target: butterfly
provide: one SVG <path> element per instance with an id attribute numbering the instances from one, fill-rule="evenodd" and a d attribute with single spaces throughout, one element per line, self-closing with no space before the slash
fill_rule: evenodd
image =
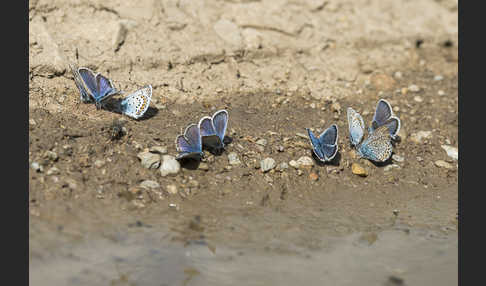
<path id="1" fill-rule="evenodd" d="M 390 135 L 392 139 L 396 139 L 397 134 L 400 129 L 401 125 L 400 119 L 394 115 L 390 104 L 384 99 L 380 99 L 377 104 L 374 116 L 370 127 L 369 128 L 369 133 L 373 132 L 378 128 L 386 124 L 389 126 Z"/>
<path id="2" fill-rule="evenodd" d="M 320 161 L 325 162 L 330 161 L 334 158 L 337 153 L 338 149 L 337 141 L 338 137 L 338 128 L 336 124 L 334 124 L 327 128 L 317 139 L 314 135 L 310 129 L 306 128 L 309 137 L 312 145 L 314 154 L 317 156 Z"/>
<path id="3" fill-rule="evenodd" d="M 80 100 L 84 103 L 88 103 L 93 102 L 93 100 L 91 94 L 89 93 L 79 72 L 79 68 L 71 64 L 69 66 L 73 75 L 75 83 L 80 93 Z"/>
<path id="4" fill-rule="evenodd" d="M 120 108 L 122 113 L 133 118 L 137 119 L 144 115 L 148 108 L 149 107 L 152 95 L 152 85 L 146 85 L 140 89 L 130 94 L 120 101 Z"/>
<path id="5" fill-rule="evenodd" d="M 178 135 L 175 142 L 176 144 L 176 148 L 179 153 L 176 158 L 177 160 L 188 159 L 199 159 L 203 157 L 202 146 L 200 131 L 198 125 L 194 124 L 190 124 L 190 125 L 186 127 L 184 134 Z"/>
<path id="6" fill-rule="evenodd" d="M 72 69 L 74 76 L 76 85 L 80 91 L 81 95 L 81 100 L 84 102 L 90 102 L 94 101 L 97 107 L 97 108 L 101 107 L 101 103 L 108 98 L 115 94 L 120 92 L 114 88 L 112 81 L 104 76 L 100 73 L 95 74 L 92 70 L 82 67 L 75 69 L 72 65 Z"/>
<path id="7" fill-rule="evenodd" d="M 350 137 L 351 144 L 355 146 L 359 156 L 377 162 L 384 162 L 392 155 L 392 148 L 390 131 L 393 128 L 396 121 L 391 121 L 373 130 L 373 132 L 369 132 L 368 136 L 364 141 L 363 139 L 365 127 L 364 122 L 360 114 L 350 107 L 347 110 L 347 114 Z"/>
<path id="8" fill-rule="evenodd" d="M 220 150 L 224 148 L 224 141 L 225 133 L 227 128 L 228 116 L 228 112 L 225 110 L 220 110 L 215 112 L 212 117 L 206 116 L 202 118 L 199 122 L 198 127 L 199 127 L 203 145 L 216 150 Z"/>

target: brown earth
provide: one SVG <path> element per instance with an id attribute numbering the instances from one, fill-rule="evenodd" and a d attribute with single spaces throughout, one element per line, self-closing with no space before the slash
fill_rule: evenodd
<path id="1" fill-rule="evenodd" d="M 40 163 L 42 171 L 29 170 L 30 283 L 37 285 L 292 285 L 299 283 L 314 285 L 457 285 L 458 165 L 441 146 L 458 147 L 457 1 L 183 1 L 88 1 L 29 1 L 29 164 Z M 136 154 L 153 146 L 166 146 L 170 155 L 177 155 L 174 140 L 184 127 L 224 107 L 229 113 L 228 135 L 232 140 L 222 155 L 207 155 L 200 166 L 184 166 L 178 174 L 162 177 L 159 170 L 143 168 Z M 349 143 L 346 107 L 354 107 L 369 125 L 378 99 L 388 99 L 402 123 L 401 140 L 395 144 L 394 153 L 405 159 L 377 165 L 356 157 Z M 82 104 L 67 64 L 83 65 L 109 76 L 118 88 L 128 92 L 149 83 L 153 86 L 153 97 L 147 116 L 137 121 L 108 110 L 97 110 L 93 104 Z M 313 154 L 304 128 L 321 132 L 334 122 L 339 126 L 339 156 L 330 164 L 316 164 L 311 169 L 259 170 L 260 161 L 270 156 L 278 164 Z M 369 173 L 365 178 L 351 172 L 351 164 L 358 163 Z M 124 126 L 128 134 L 112 140 L 114 126 Z M 145 180 L 157 181 L 161 187 L 147 190 L 139 186 Z M 228 154 L 235 151 L 242 164 L 229 166 Z M 420 131 L 430 131 L 429 137 L 418 142 L 413 135 Z M 50 160 L 45 151 L 54 151 L 59 158 Z M 439 159 L 448 163 L 443 168 L 436 165 Z M 260 139 L 268 140 L 264 147 L 255 142 Z M 171 195 L 169 185 L 174 185 L 178 192 Z"/>

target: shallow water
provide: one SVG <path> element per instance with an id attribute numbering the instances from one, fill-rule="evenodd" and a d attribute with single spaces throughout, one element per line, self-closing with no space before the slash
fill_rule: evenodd
<path id="1" fill-rule="evenodd" d="M 113 233 L 102 238 L 87 237 L 70 243 L 60 242 L 54 250 L 42 249 L 31 245 L 31 256 L 29 268 L 30 285 L 246 285 L 314 285 L 457 285 L 458 275 L 458 244 L 457 233 L 448 234 L 410 229 L 394 229 L 365 235 L 357 233 L 343 237 L 325 237 L 325 247 L 313 250 L 296 248 L 291 246 L 275 247 L 278 243 L 269 242 L 267 248 L 260 250 L 249 245 L 229 248 L 223 246 L 207 244 L 204 240 L 193 241 L 185 246 L 181 243 L 168 241 L 163 231 L 150 228 L 137 228 L 138 231 Z"/>

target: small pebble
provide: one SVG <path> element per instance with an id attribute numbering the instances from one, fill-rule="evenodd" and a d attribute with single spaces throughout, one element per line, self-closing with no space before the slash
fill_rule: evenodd
<path id="1" fill-rule="evenodd" d="M 274 159 L 272 158 L 266 158 L 260 162 L 260 167 L 263 172 L 267 172 L 272 169 L 276 166 L 276 163 Z"/>
<path id="2" fill-rule="evenodd" d="M 177 194 L 177 189 L 176 185 L 172 184 L 170 186 L 169 184 L 166 188 L 167 192 L 170 194 Z"/>
<path id="3" fill-rule="evenodd" d="M 403 77 L 402 73 L 399 71 L 398 71 L 394 73 L 394 77 L 397 79 L 399 79 Z"/>
<path id="4" fill-rule="evenodd" d="M 103 160 L 99 160 L 99 159 L 94 162 L 95 167 L 100 168 L 104 166 L 105 165 L 105 161 Z"/>
<path id="5" fill-rule="evenodd" d="M 153 153 L 157 153 L 163 155 L 168 153 L 167 148 L 168 147 L 162 146 L 153 146 L 149 148 L 149 152 Z"/>
<path id="6" fill-rule="evenodd" d="M 228 160 L 230 165 L 237 165 L 241 164 L 241 162 L 238 157 L 237 153 L 233 152 L 232 152 L 228 154 Z"/>
<path id="7" fill-rule="evenodd" d="M 437 94 L 440 96 L 444 96 L 445 94 L 446 93 L 442 90 L 439 90 Z"/>
<path id="8" fill-rule="evenodd" d="M 314 162 L 311 157 L 306 156 L 302 156 L 297 160 L 298 168 L 309 169 L 313 167 L 314 163 Z"/>
<path id="9" fill-rule="evenodd" d="M 31 165 L 31 168 L 37 172 L 43 172 L 43 166 L 41 165 L 37 162 L 33 162 Z"/>
<path id="10" fill-rule="evenodd" d="M 454 168 L 452 167 L 454 166 L 442 160 L 438 160 L 433 163 L 438 167 L 443 168 L 450 169 Z"/>
<path id="11" fill-rule="evenodd" d="M 341 107 L 339 103 L 337 102 L 335 102 L 331 104 L 331 111 L 335 112 L 339 114 L 341 113 Z"/>
<path id="12" fill-rule="evenodd" d="M 55 175 L 60 174 L 60 170 L 56 167 L 54 167 L 50 168 L 47 172 L 47 175 Z"/>
<path id="13" fill-rule="evenodd" d="M 256 141 L 256 144 L 263 146 L 266 146 L 267 144 L 267 140 L 265 139 L 260 139 Z"/>
<path id="14" fill-rule="evenodd" d="M 402 95 L 406 95 L 408 93 L 408 89 L 404 87 L 404 88 L 401 89 L 401 93 Z"/>
<path id="15" fill-rule="evenodd" d="M 160 188 L 160 186 L 158 182 L 151 180 L 143 180 L 145 181 L 141 182 L 139 186 L 142 188 L 149 189 L 155 189 Z"/>
<path id="16" fill-rule="evenodd" d="M 420 87 L 416 86 L 418 85 L 413 84 L 409 86 L 408 89 L 409 91 L 414 92 L 418 92 L 420 91 Z"/>
<path id="17" fill-rule="evenodd" d="M 209 165 L 207 163 L 201 162 L 198 167 L 198 169 L 206 171 L 210 170 L 209 169 Z"/>
<path id="18" fill-rule="evenodd" d="M 299 169 L 298 171 L 297 169 L 297 175 L 300 176 L 303 174 L 303 171 Z"/>
<path id="19" fill-rule="evenodd" d="M 58 160 L 58 156 L 56 152 L 50 151 L 46 151 L 44 155 L 44 157 L 49 159 L 53 161 L 57 161 Z"/>
<path id="20" fill-rule="evenodd" d="M 33 119 L 29 119 L 29 124 L 32 125 L 36 125 L 36 121 Z"/>
<path id="21" fill-rule="evenodd" d="M 360 176 L 364 177 L 368 176 L 368 172 L 363 167 L 356 163 L 353 163 L 352 166 L 352 173 Z"/>
<path id="22" fill-rule="evenodd" d="M 319 177 L 316 173 L 312 172 L 309 174 L 309 179 L 313 181 L 317 181 L 319 178 Z"/>
<path id="23" fill-rule="evenodd" d="M 289 163 L 290 166 L 296 169 L 298 169 L 299 165 L 299 163 L 297 161 L 293 160 L 292 159 Z"/>
<path id="24" fill-rule="evenodd" d="M 442 148 L 446 151 L 448 156 L 457 161 L 458 159 L 458 149 L 452 146 L 445 145 L 441 145 Z"/>
<path id="25" fill-rule="evenodd" d="M 419 131 L 415 133 L 414 133 L 410 136 L 410 140 L 415 143 L 418 144 L 424 143 L 423 142 L 423 140 L 426 139 L 430 139 L 432 136 L 432 132 L 430 131 Z"/>
<path id="26" fill-rule="evenodd" d="M 423 101 L 422 97 L 418 96 L 415 96 L 414 99 L 414 101 L 419 102 L 419 103 L 423 102 Z"/>
<path id="27" fill-rule="evenodd" d="M 397 162 L 403 162 L 404 160 L 404 158 L 403 157 L 396 154 L 395 153 L 392 157 L 393 160 Z"/>
<path id="28" fill-rule="evenodd" d="M 434 75 L 434 80 L 436 81 L 440 81 L 443 80 L 443 76 L 441 75 L 436 75 L 435 77 Z"/>
<path id="29" fill-rule="evenodd" d="M 159 168 L 160 164 L 160 155 L 148 152 L 139 152 L 137 156 L 141 161 L 141 163 L 144 168 L 151 169 L 155 169 Z"/>
<path id="30" fill-rule="evenodd" d="M 162 158 L 162 163 L 160 167 L 160 172 L 163 177 L 168 175 L 171 174 L 177 174 L 180 170 L 180 165 L 179 161 L 176 160 L 174 156 L 168 155 L 163 155 Z"/>
<path id="31" fill-rule="evenodd" d="M 398 169 L 402 168 L 398 165 L 396 164 L 393 164 L 385 166 L 383 170 L 385 171 L 383 172 L 387 172 L 392 170 L 393 169 Z"/>
<path id="32" fill-rule="evenodd" d="M 277 151 L 280 152 L 284 152 L 284 146 L 280 145 L 278 146 L 277 147 Z"/>

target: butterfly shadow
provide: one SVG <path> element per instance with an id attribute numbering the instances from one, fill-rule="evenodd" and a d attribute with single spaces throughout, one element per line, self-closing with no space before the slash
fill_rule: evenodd
<path id="1" fill-rule="evenodd" d="M 314 152 L 311 151 L 312 156 L 317 165 L 321 167 L 332 165 L 330 166 L 339 166 L 341 159 L 341 155 L 338 151 L 336 154 L 333 159 L 329 160 L 331 161 L 323 162 L 321 161 Z"/>
<path id="2" fill-rule="evenodd" d="M 182 158 L 184 159 L 180 159 L 179 162 L 182 168 L 192 170 L 197 170 L 201 162 L 201 160 L 192 158 Z"/>
<path id="3" fill-rule="evenodd" d="M 119 114 L 123 114 L 121 110 L 121 103 L 123 99 L 115 98 L 110 98 L 106 100 L 102 106 L 102 108 L 108 111 Z M 149 106 L 146 112 L 139 118 L 135 120 L 142 121 L 143 121 L 153 117 L 160 111 L 156 108 Z"/>

